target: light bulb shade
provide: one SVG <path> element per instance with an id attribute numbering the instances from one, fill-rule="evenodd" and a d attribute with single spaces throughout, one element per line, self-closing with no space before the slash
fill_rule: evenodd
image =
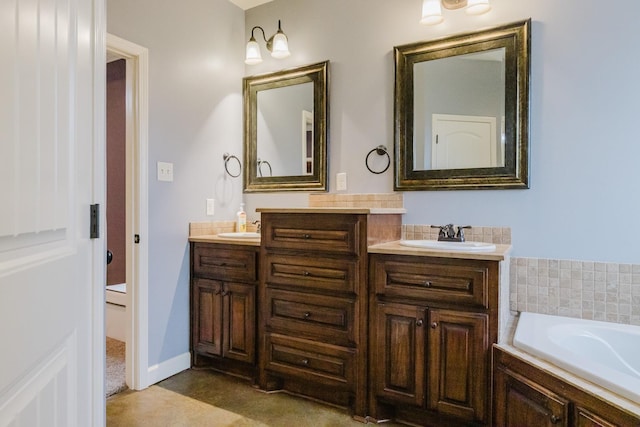
<path id="1" fill-rule="evenodd" d="M 272 57 L 279 59 L 285 58 L 291 55 L 288 46 L 288 40 L 285 34 L 279 30 L 274 36 L 272 42 L 272 46 L 271 53 Z"/>
<path id="2" fill-rule="evenodd" d="M 468 0 L 467 6 L 465 10 L 467 14 L 474 15 L 478 15 L 483 14 L 491 10 L 490 0 Z"/>
<path id="3" fill-rule="evenodd" d="M 246 47 L 245 63 L 249 65 L 254 65 L 262 62 L 262 59 L 259 45 L 253 37 L 247 44 Z"/>
<path id="4" fill-rule="evenodd" d="M 420 21 L 421 24 L 431 25 L 435 25 L 441 23 L 443 19 L 441 7 L 440 0 L 423 0 L 422 11 L 422 17 Z"/>

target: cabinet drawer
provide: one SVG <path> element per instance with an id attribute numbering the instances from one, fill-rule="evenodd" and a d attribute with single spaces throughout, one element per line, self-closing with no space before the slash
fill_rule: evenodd
<path id="1" fill-rule="evenodd" d="M 266 369 L 278 374 L 290 376 L 344 389 L 353 389 L 355 383 L 354 378 L 354 370 L 355 350 L 283 335 L 270 333 L 265 336 L 266 348 Z"/>
<path id="2" fill-rule="evenodd" d="M 269 285 L 281 285 L 293 287 L 298 289 L 323 290 L 335 292 L 356 293 L 356 283 L 358 283 L 358 272 L 357 263 L 348 259 L 314 258 L 300 256 L 267 254 L 264 261 L 266 266 L 265 282 Z"/>
<path id="3" fill-rule="evenodd" d="M 222 280 L 230 280 L 253 281 L 257 280 L 257 251 L 250 250 L 222 248 L 216 245 L 195 243 L 193 251 L 193 271 L 195 275 Z"/>
<path id="4" fill-rule="evenodd" d="M 293 250 L 316 251 L 325 251 L 333 253 L 359 255 L 361 251 L 359 244 L 360 240 L 361 227 L 366 225 L 357 215 L 327 214 L 310 215 L 306 214 L 264 214 L 263 219 L 262 244 L 268 248 L 277 248 Z"/>
<path id="5" fill-rule="evenodd" d="M 355 320 L 355 304 L 351 299 L 309 294 L 305 294 L 269 288 L 266 293 L 267 298 L 265 318 L 267 326 L 274 331 L 289 333 L 302 337 L 323 339 L 324 342 L 341 345 L 354 345 L 355 339 L 354 318 Z"/>
<path id="6" fill-rule="evenodd" d="M 470 260 L 444 260 L 422 257 L 388 257 L 384 258 L 373 256 L 372 263 L 373 279 L 376 293 L 390 296 L 423 299 L 434 301 L 453 302 L 473 306 L 488 307 L 488 285 L 491 271 L 488 265 L 482 261 Z"/>

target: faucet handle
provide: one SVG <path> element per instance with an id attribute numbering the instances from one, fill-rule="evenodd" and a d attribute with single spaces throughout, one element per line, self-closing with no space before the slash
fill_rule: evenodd
<path id="1" fill-rule="evenodd" d="M 453 224 L 447 224 L 445 225 L 437 226 L 431 225 L 431 228 L 439 228 L 439 235 L 438 240 L 451 239 L 455 238 L 455 233 Z"/>
<path id="2" fill-rule="evenodd" d="M 471 229 L 472 227 L 468 225 L 466 226 L 458 226 L 458 228 L 456 238 L 459 239 L 460 242 L 465 242 L 464 229 Z"/>
<path id="3" fill-rule="evenodd" d="M 261 222 L 260 220 L 256 220 L 252 222 L 253 225 L 257 225 L 257 227 L 256 232 L 259 233 L 261 232 Z"/>

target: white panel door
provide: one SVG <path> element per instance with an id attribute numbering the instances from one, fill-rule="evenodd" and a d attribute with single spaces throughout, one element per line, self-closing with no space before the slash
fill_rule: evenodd
<path id="1" fill-rule="evenodd" d="M 0 148 L 0 341 L 0 426 L 88 426 L 104 424 L 103 360 L 104 336 L 99 334 L 104 325 L 99 300 L 104 301 L 103 275 L 104 271 L 104 238 L 89 239 L 89 205 L 104 200 L 104 105 L 104 0 L 1 0 L 0 5 Z"/>
<path id="2" fill-rule="evenodd" d="M 496 158 L 497 147 L 496 130 L 496 117 L 468 116 L 434 114 L 432 120 L 432 169 L 452 169 L 475 168 L 495 167 L 497 163 Z"/>

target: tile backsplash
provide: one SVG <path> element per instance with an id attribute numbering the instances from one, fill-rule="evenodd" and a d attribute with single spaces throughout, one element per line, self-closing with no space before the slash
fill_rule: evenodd
<path id="1" fill-rule="evenodd" d="M 525 311 L 629 324 L 640 325 L 640 265 L 632 264 L 603 263 L 599 262 L 532 258 L 512 258 L 510 268 L 510 303 L 512 310 Z"/>
<path id="2" fill-rule="evenodd" d="M 403 193 L 383 193 L 361 194 L 346 194 L 324 193 L 322 194 L 310 194 L 308 200 L 309 207 L 321 207 L 334 208 L 338 207 L 347 208 L 388 208 L 399 209 L 403 208 Z"/>

